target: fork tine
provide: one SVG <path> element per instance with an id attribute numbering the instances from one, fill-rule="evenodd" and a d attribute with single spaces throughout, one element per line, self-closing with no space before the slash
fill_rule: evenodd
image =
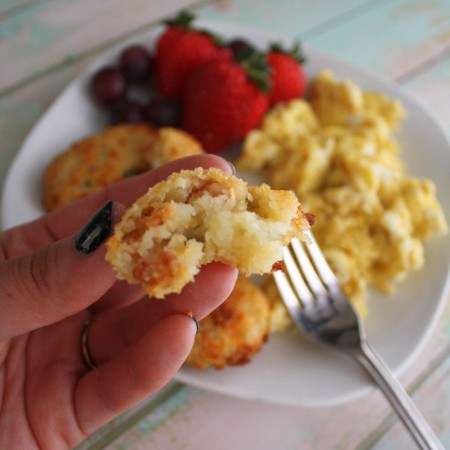
<path id="1" fill-rule="evenodd" d="M 303 303 L 304 306 L 310 302 L 313 301 L 313 297 L 307 283 L 306 283 L 297 263 L 294 259 L 290 251 L 287 247 L 283 247 L 283 256 L 286 269 L 288 275 L 291 283 L 296 293 Z"/>
<path id="2" fill-rule="evenodd" d="M 320 298 L 324 298 L 328 296 L 328 294 L 324 285 L 312 263 L 304 247 L 308 247 L 308 245 L 301 242 L 297 239 L 293 239 L 291 242 L 291 247 L 300 267 L 306 281 L 312 291 L 316 297 Z"/>
<path id="3" fill-rule="evenodd" d="M 281 271 L 276 271 L 273 273 L 273 277 L 278 289 L 281 296 L 293 320 L 297 322 L 297 317 L 299 317 L 301 312 L 302 306 L 300 303 L 298 298 L 288 280 L 286 274 Z"/>
<path id="4" fill-rule="evenodd" d="M 310 244 L 305 246 L 309 255 L 311 260 L 324 283 L 329 287 L 332 286 L 337 286 L 338 284 L 337 278 L 329 266 L 324 256 L 313 235 L 311 232 L 307 232 L 310 239 Z"/>

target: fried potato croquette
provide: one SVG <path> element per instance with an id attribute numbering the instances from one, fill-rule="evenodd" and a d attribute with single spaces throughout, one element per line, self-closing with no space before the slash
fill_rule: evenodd
<path id="1" fill-rule="evenodd" d="M 114 268 L 119 279 L 140 284 L 150 296 L 161 298 L 170 293 L 181 291 L 186 284 L 193 280 L 202 265 L 215 261 L 237 267 L 244 275 L 268 273 L 276 262 L 282 259 L 282 246 L 287 244 L 293 237 L 303 238 L 303 231 L 309 228 L 308 215 L 303 213 L 299 201 L 291 191 L 271 190 L 268 185 L 250 186 L 244 181 L 215 168 L 198 168 L 174 173 L 151 188 L 126 211 L 120 223 L 116 226 L 114 235 L 108 240 L 106 258 Z"/>
<path id="2" fill-rule="evenodd" d="M 158 167 L 173 160 L 189 155 L 203 153 L 201 146 L 194 138 L 181 130 L 173 128 L 156 128 L 148 124 L 122 124 L 107 129 L 100 133 L 88 137 L 74 144 L 68 149 L 56 157 L 49 165 L 44 175 L 44 199 L 46 208 L 51 211 L 70 203 L 79 198 L 102 189 L 121 179 L 144 172 L 150 169 Z"/>
<path id="3" fill-rule="evenodd" d="M 224 303 L 200 322 L 200 330 L 196 337 L 194 346 L 186 362 L 189 366 L 203 370 L 212 367 L 219 369 L 229 366 L 242 365 L 247 363 L 260 351 L 262 346 L 266 341 L 269 333 L 270 315 L 271 310 L 270 303 L 260 288 L 247 278 L 240 276 L 233 291 Z"/>

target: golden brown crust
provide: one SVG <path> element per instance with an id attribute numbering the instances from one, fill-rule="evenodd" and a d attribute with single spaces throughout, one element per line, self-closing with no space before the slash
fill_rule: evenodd
<path id="1" fill-rule="evenodd" d="M 100 190 L 123 178 L 141 173 L 181 157 L 204 152 L 199 143 L 185 132 L 172 128 L 163 128 L 159 129 L 147 124 L 123 124 L 108 128 L 100 133 L 87 137 L 74 144 L 54 159 L 47 168 L 44 177 L 44 200 L 46 208 L 51 211 L 89 194 Z"/>
<path id="2" fill-rule="evenodd" d="M 186 362 L 189 366 L 203 370 L 212 367 L 219 369 L 229 366 L 242 365 L 248 363 L 259 351 L 268 338 L 270 319 L 270 303 L 259 287 L 247 279 L 240 276 L 232 293 L 222 305 L 200 322 L 200 329 L 193 348 Z"/>

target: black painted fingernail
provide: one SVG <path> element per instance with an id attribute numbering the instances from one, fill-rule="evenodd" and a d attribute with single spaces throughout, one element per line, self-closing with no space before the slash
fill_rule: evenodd
<path id="1" fill-rule="evenodd" d="M 88 254 L 96 250 L 106 239 L 110 234 L 112 229 L 113 207 L 113 202 L 109 201 L 95 213 L 82 229 L 78 233 L 75 240 L 75 247 L 78 252 L 84 254 Z"/>
<path id="2" fill-rule="evenodd" d="M 191 312 L 187 314 L 194 322 L 196 326 L 196 335 L 198 334 L 200 327 L 199 323 L 195 317 L 192 312 Z"/>

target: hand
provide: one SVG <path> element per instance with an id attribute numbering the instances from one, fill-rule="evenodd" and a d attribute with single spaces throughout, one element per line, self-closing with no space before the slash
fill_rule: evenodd
<path id="1" fill-rule="evenodd" d="M 237 276 L 236 269 L 220 264 L 211 264 L 202 268 L 194 283 L 188 284 L 180 295 L 173 295 L 162 301 L 145 298 L 140 288 L 117 281 L 112 269 L 104 259 L 105 250 L 103 244 L 90 254 L 77 253 L 74 243 L 76 233 L 107 200 L 114 200 L 114 221 L 124 211 L 124 205 L 129 205 L 152 185 L 168 176 L 171 172 L 186 168 L 215 166 L 229 172 L 230 168 L 224 160 L 208 154 L 176 161 L 163 167 L 118 183 L 104 191 L 81 200 L 33 222 L 0 233 L 0 448 L 53 449 L 72 448 L 108 421 L 135 405 L 167 383 L 184 362 L 192 347 L 197 325 L 186 313 L 192 312 L 198 321 L 220 304 L 230 293 Z M 80 343 L 84 322 L 91 313 L 94 318 L 89 331 L 89 347 L 97 368 L 90 371 L 83 362 Z"/>

